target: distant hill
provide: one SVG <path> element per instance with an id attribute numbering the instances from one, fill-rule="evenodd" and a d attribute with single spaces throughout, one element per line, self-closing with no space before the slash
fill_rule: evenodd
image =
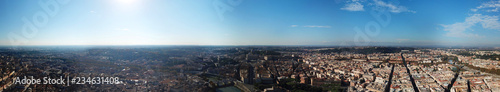
<path id="1" fill-rule="evenodd" d="M 412 51 L 416 48 L 408 47 L 371 47 L 361 48 L 348 47 L 344 48 L 339 48 L 331 49 L 321 50 L 318 52 L 323 53 L 333 53 L 350 52 L 362 54 L 380 53 L 398 53 L 402 51 L 400 50 L 408 50 Z"/>

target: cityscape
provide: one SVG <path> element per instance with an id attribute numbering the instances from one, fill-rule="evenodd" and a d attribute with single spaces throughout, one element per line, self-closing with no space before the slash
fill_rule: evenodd
<path id="1" fill-rule="evenodd" d="M 339 91 L 344 92 L 349 91 L 394 92 L 481 92 L 498 90 L 500 87 L 499 64 L 500 53 L 499 48 L 446 48 L 402 47 L 325 47 L 303 46 L 101 46 L 93 47 L 64 46 L 60 47 L 37 47 L 11 48 L 3 47 L 1 53 L 2 91 L 16 91 L 150 91 L 193 92 L 198 91 L 220 92 L 233 91 L 248 92 L 263 91 L 268 92 L 303 91 L 310 92 Z M 77 77 L 117 77 L 120 79 L 114 84 L 76 84 L 66 85 L 56 84 L 52 85 L 44 84 L 15 84 L 13 80 L 18 76 L 40 77 L 46 76 L 55 78 L 59 76 L 72 78 Z"/>
<path id="2" fill-rule="evenodd" d="M 500 92 L 500 0 L 332 0 L 0 0 L 0 92 Z"/>

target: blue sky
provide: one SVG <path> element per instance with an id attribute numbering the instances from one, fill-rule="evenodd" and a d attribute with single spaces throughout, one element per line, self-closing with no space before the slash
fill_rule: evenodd
<path id="1" fill-rule="evenodd" d="M 354 45 L 358 46 L 362 45 L 417 46 L 429 45 L 448 46 L 476 46 L 499 45 L 500 24 L 499 17 L 500 0 L 491 1 L 485 0 L 466 0 L 458 2 L 454 0 L 324 0 L 39 0 L 1 0 L 0 7 L 0 45 Z"/>

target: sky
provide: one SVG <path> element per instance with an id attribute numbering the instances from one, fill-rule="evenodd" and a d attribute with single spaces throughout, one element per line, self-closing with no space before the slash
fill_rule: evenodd
<path id="1" fill-rule="evenodd" d="M 500 25 L 499 16 L 500 0 L 465 0 L 461 1 L 451 0 L 0 0 L 0 45 L 16 46 L 29 45 L 316 45 L 339 46 L 470 46 L 500 46 Z"/>

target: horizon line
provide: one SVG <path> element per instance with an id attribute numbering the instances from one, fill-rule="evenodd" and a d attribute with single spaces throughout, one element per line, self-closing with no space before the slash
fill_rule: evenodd
<path id="1" fill-rule="evenodd" d="M 16 45 L 18 46 L 12 45 L 0 45 L 0 47 L 35 47 L 39 46 L 43 47 L 60 46 L 288 46 L 307 47 L 500 47 L 500 45 L 494 45 L 476 46 L 458 45 L 417 45 L 412 45 L 414 46 L 408 45 L 363 45 L 359 46 L 353 45 L 188 45 L 184 44 L 174 45 L 161 45 L 156 44 L 152 45 Z"/>

